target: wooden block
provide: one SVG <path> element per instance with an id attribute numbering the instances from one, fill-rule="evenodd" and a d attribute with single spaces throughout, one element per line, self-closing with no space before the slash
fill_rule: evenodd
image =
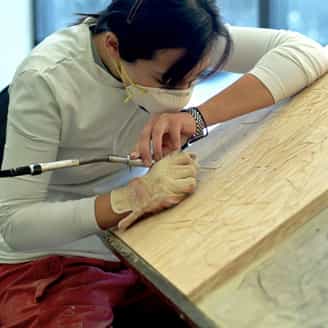
<path id="1" fill-rule="evenodd" d="M 256 128 L 256 133 L 246 135 L 240 144 L 231 147 L 221 160 L 219 167 L 203 174 L 197 192 L 178 206 L 139 223 L 126 232 L 118 235 L 123 240 L 187 296 L 194 301 L 198 300 L 213 288 L 221 284 L 251 263 L 258 256 L 279 243 L 325 207 L 328 201 L 328 75 L 298 95 L 289 103 L 263 120 L 260 126 Z M 218 139 L 218 145 L 225 140 Z M 242 148 L 243 143 L 248 146 Z M 226 128 L 225 133 L 229 134 Z"/>

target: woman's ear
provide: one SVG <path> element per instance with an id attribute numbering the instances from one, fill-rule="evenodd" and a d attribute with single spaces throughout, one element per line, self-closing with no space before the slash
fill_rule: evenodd
<path id="1" fill-rule="evenodd" d="M 106 32 L 105 37 L 105 46 L 107 50 L 108 50 L 111 57 L 115 59 L 119 59 L 120 58 L 119 49 L 119 41 L 115 34 L 111 32 Z"/>

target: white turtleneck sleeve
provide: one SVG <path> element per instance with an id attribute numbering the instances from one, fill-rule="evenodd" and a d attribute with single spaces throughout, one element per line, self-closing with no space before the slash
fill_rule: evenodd
<path id="1" fill-rule="evenodd" d="M 282 30 L 275 30 L 271 29 L 236 27 L 227 25 L 233 41 L 233 50 L 224 70 L 239 73 L 249 73 L 255 76 L 268 88 L 276 102 L 282 99 L 293 95 L 316 80 L 328 70 L 328 51 L 318 43 L 298 33 Z M 215 54 L 222 54 L 222 43 L 219 42 Z"/>

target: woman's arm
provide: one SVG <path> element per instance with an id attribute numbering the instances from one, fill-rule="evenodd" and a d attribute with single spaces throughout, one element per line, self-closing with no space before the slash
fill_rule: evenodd
<path id="1" fill-rule="evenodd" d="M 111 193 L 82 199 L 56 202 L 49 201 L 47 195 L 51 172 L 36 176 L 27 176 L 4 179 L 0 180 L 0 231 L 9 249 L 25 251 L 35 249 L 43 249 L 63 245 L 117 225 L 118 223 L 125 229 L 145 213 L 156 212 L 176 204 L 193 192 L 196 184 L 197 165 L 194 159 L 187 154 L 181 153 L 169 157 L 159 163 L 143 177 L 131 181 L 128 186 L 113 190 Z M 61 126 L 61 119 L 53 93 L 40 74 L 33 72 L 25 72 L 16 78 L 10 90 L 10 103 L 7 132 L 7 137 L 4 160 L 4 168 L 16 167 L 35 162 L 50 162 L 56 160 L 60 140 Z"/>
<path id="2" fill-rule="evenodd" d="M 297 33 L 282 30 L 236 27 L 228 27 L 234 43 L 233 51 L 224 69 L 231 72 L 245 73 L 240 79 L 226 89 L 199 106 L 202 113 L 208 125 L 214 124 L 228 120 L 268 106 L 280 100 L 295 94 L 327 72 L 328 68 L 328 51 L 318 43 Z M 150 144 L 154 144 L 154 158 L 158 160 L 163 156 L 163 139 L 166 145 L 172 145 L 170 151 L 181 147 L 180 140 L 184 140 L 192 135 L 195 130 L 193 119 L 189 113 L 178 113 L 176 114 L 163 114 L 148 122 L 136 146 L 136 156 L 140 155 L 145 163 L 150 163 L 151 157 Z M 224 44 L 220 39 L 213 51 L 214 59 L 222 54 Z"/>
<path id="3" fill-rule="evenodd" d="M 326 49 L 316 42 L 298 33 L 284 30 L 280 30 L 257 28 L 233 27 L 228 27 L 234 43 L 232 54 L 224 69 L 227 71 L 241 73 L 248 73 L 257 77 L 268 89 L 277 103 L 280 100 L 293 95 L 312 83 L 321 76 L 328 71 L 328 53 Z M 217 49 L 216 53 L 220 54 L 220 49 Z"/>
<path id="4" fill-rule="evenodd" d="M 228 88 L 200 106 L 200 109 L 209 125 L 221 122 L 253 111 L 271 105 L 280 100 L 293 95 L 310 84 L 325 73 L 328 69 L 328 51 L 317 43 L 310 39 L 297 33 L 288 31 L 256 28 L 228 27 L 234 44 L 233 51 L 224 69 L 229 72 L 247 73 Z M 222 46 L 219 42 L 212 56 L 220 55 Z"/>
<path id="5" fill-rule="evenodd" d="M 231 119 L 274 104 L 274 100 L 272 95 L 268 88 L 258 78 L 251 74 L 246 74 L 229 87 L 203 104 L 199 106 L 199 109 L 202 113 L 207 125 L 211 125 Z"/>
<path id="6" fill-rule="evenodd" d="M 52 173 L 46 173 L 39 176 L 32 176 L 4 179 L 0 180 L 0 226 L 1 232 L 9 247 L 21 250 L 46 248 L 70 242 L 100 231 L 95 215 L 95 197 L 63 202 L 49 202 L 47 198 L 48 186 Z M 14 80 L 10 89 L 10 102 L 8 115 L 7 136 L 4 157 L 3 168 L 17 167 L 30 163 L 55 161 L 60 141 L 61 125 L 61 118 L 53 92 L 40 73 L 32 71 L 28 71 L 19 74 Z"/>

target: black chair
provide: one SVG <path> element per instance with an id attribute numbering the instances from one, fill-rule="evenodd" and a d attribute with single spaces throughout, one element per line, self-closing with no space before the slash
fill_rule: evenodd
<path id="1" fill-rule="evenodd" d="M 8 89 L 8 85 L 6 88 L 1 91 L 0 96 L 0 168 L 1 168 L 3 157 L 5 142 L 6 136 L 7 118 L 9 103 L 9 94 Z"/>

